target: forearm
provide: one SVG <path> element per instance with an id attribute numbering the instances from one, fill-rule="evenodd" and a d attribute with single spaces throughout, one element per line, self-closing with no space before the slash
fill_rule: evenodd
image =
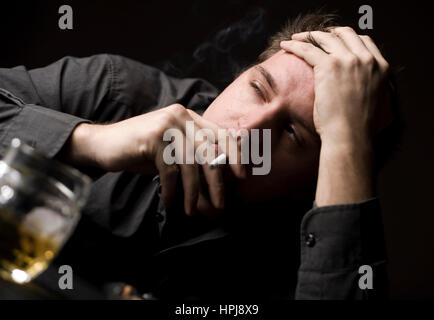
<path id="1" fill-rule="evenodd" d="M 73 166 L 79 167 L 83 169 L 89 168 L 96 168 L 111 172 L 122 171 L 132 171 L 144 174 L 155 174 L 155 167 L 152 161 L 147 156 L 145 150 L 147 145 L 147 141 L 146 137 L 152 130 L 154 123 L 147 121 L 148 115 L 143 115 L 110 124 L 94 124 L 84 123 L 77 126 L 71 134 L 60 155 L 61 159 Z"/>
<path id="2" fill-rule="evenodd" d="M 113 124 L 96 124 L 84 123 L 77 126 L 71 134 L 60 155 L 62 160 L 73 166 L 84 168 L 98 168 L 107 171 L 116 171 L 127 170 L 128 166 L 127 164 L 130 158 L 134 157 L 137 143 L 136 137 L 130 133 L 136 130 L 129 128 L 128 120 L 124 120 Z M 146 167 L 148 163 L 143 160 L 141 164 Z M 150 171 L 143 168 L 143 173 Z"/>
<path id="3" fill-rule="evenodd" d="M 373 153 L 370 141 L 366 138 L 352 138 L 338 143 L 331 140 L 323 139 L 321 148 L 316 197 L 315 201 L 318 206 L 335 205 L 340 204 L 361 202 L 374 197 L 373 176 Z"/>
<path id="4" fill-rule="evenodd" d="M 100 125 L 85 123 L 80 124 L 74 129 L 64 147 L 60 155 L 61 159 L 66 162 L 74 166 L 79 167 L 98 167 L 98 163 L 97 161 L 96 154 L 98 151 L 95 140 L 95 135 L 99 129 Z"/>

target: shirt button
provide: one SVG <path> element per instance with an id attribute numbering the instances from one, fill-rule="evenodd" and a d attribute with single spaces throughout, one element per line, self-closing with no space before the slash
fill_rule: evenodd
<path id="1" fill-rule="evenodd" d="M 306 236 L 305 240 L 305 244 L 309 247 L 313 247 L 315 244 L 316 240 L 314 234 L 310 233 Z"/>

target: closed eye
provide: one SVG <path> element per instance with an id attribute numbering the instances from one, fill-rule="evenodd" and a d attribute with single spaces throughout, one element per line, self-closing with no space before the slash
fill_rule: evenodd
<path id="1" fill-rule="evenodd" d="M 254 81 L 250 81 L 249 83 L 250 85 L 260 97 L 265 103 L 267 101 L 266 97 L 264 93 L 261 89 L 259 85 Z"/>

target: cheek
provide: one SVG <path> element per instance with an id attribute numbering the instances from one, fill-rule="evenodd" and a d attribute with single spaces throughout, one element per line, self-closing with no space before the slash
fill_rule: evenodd
<path id="1" fill-rule="evenodd" d="M 215 122 L 222 127 L 239 129 L 241 123 L 248 122 L 248 118 L 253 114 L 257 114 L 259 107 L 258 101 L 247 84 L 247 76 L 243 74 L 228 86 L 211 104 L 204 113 L 203 117 L 208 120 Z"/>
<path id="2" fill-rule="evenodd" d="M 225 108 L 226 104 L 224 101 L 224 97 L 222 92 L 214 101 L 213 101 L 205 111 L 203 114 L 203 118 L 207 119 L 208 120 L 215 121 L 225 113 Z"/>
<path id="3" fill-rule="evenodd" d="M 318 161 L 318 157 L 315 150 L 302 150 L 298 147 L 293 146 L 284 136 L 279 143 L 274 146 L 272 156 L 272 166 L 269 174 L 262 176 L 251 176 L 240 184 L 239 192 L 243 199 L 250 202 L 268 200 L 290 193 L 296 192 L 311 186 L 315 183 L 317 173 Z"/>
<path id="4" fill-rule="evenodd" d="M 223 127 L 229 128 L 235 127 L 240 108 L 239 109 L 238 103 L 239 99 L 233 89 L 229 87 L 219 95 L 206 110 L 202 116 L 206 119 L 212 121 Z"/>

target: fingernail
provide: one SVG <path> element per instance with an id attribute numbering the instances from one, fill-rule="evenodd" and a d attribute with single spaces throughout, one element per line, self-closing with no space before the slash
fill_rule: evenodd
<path id="1" fill-rule="evenodd" d="M 224 195 L 223 193 L 218 193 L 213 201 L 212 201 L 215 208 L 219 210 L 223 210 L 225 206 L 225 202 Z"/>
<path id="2" fill-rule="evenodd" d="M 183 209 L 185 210 L 185 214 L 188 216 L 191 216 L 190 208 L 187 206 Z"/>
<path id="3" fill-rule="evenodd" d="M 195 214 L 195 210 L 194 210 L 195 208 L 188 205 L 188 203 L 185 207 L 185 212 L 187 216 L 193 216 Z"/>

